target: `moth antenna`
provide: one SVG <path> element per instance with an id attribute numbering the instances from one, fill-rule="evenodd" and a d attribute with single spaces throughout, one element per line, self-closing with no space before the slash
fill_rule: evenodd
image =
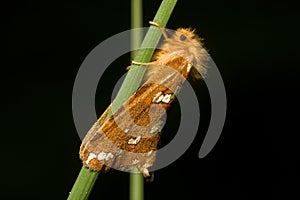
<path id="1" fill-rule="evenodd" d="M 149 24 L 157 27 L 161 30 L 163 36 L 167 41 L 169 38 L 164 28 L 159 24 L 155 22 L 151 21 L 149 21 Z"/>

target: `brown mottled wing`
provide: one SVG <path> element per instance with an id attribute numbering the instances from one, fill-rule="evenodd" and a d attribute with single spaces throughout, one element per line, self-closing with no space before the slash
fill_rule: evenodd
<path id="1" fill-rule="evenodd" d="M 107 115 L 109 107 L 105 112 L 101 118 L 94 124 L 84 139 L 80 148 L 80 156 L 84 165 L 92 170 L 101 171 L 106 171 L 111 167 L 125 171 L 129 171 L 137 167 L 143 172 L 145 176 L 148 176 L 148 168 L 152 166 L 155 160 L 155 153 L 160 137 L 160 132 L 164 123 L 163 118 L 166 110 L 174 100 L 174 92 L 186 80 L 176 71 L 162 68 L 154 78 L 150 78 L 140 87 L 138 91 L 129 98 L 126 103 L 121 106 L 106 122 L 103 122 Z"/>

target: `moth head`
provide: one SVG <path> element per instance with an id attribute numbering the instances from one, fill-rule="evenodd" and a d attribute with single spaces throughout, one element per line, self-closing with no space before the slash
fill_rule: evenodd
<path id="1" fill-rule="evenodd" d="M 195 33 L 195 29 L 187 28 L 180 28 L 176 30 L 176 31 L 170 39 L 169 42 L 172 43 L 181 55 L 188 60 L 188 61 L 196 70 L 193 71 L 199 71 L 202 76 L 205 75 L 206 71 L 205 62 L 208 58 L 209 57 L 207 51 L 204 49 L 202 41 L 204 41 Z"/>

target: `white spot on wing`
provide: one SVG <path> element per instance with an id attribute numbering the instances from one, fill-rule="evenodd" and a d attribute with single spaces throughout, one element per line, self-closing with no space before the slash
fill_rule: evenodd
<path id="1" fill-rule="evenodd" d="M 100 161 L 105 159 L 106 157 L 106 153 L 102 151 L 102 152 L 99 153 L 97 157 L 98 160 Z"/>
<path id="2" fill-rule="evenodd" d="M 160 102 L 169 103 L 172 97 L 172 94 L 168 94 L 164 95 L 163 94 L 162 92 L 158 92 L 152 100 L 152 102 L 158 103 Z"/>
<path id="3" fill-rule="evenodd" d="M 106 157 L 105 160 L 107 161 L 113 158 L 115 156 L 113 154 L 109 152 Z"/>
<path id="4" fill-rule="evenodd" d="M 132 138 L 128 140 L 128 144 L 134 144 L 135 145 L 140 141 L 141 137 L 142 136 L 139 136 L 135 139 Z"/>
<path id="5" fill-rule="evenodd" d="M 92 159 L 97 157 L 97 155 L 93 153 L 90 153 L 86 161 L 85 160 L 86 164 L 90 164 L 89 163 Z"/>
<path id="6" fill-rule="evenodd" d="M 155 103 L 159 103 L 164 97 L 164 95 L 160 95 L 162 96 L 159 96 L 155 102 Z"/>
<path id="7" fill-rule="evenodd" d="M 172 94 L 171 96 L 171 94 L 167 94 L 163 97 L 162 102 L 167 103 L 169 103 L 171 99 Z"/>
<path id="8" fill-rule="evenodd" d="M 162 95 L 162 92 L 161 91 L 157 93 L 153 99 L 152 102 L 156 102 L 158 98 Z"/>

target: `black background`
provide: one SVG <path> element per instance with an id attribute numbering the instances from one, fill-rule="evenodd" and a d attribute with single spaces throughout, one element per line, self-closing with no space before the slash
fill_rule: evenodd
<path id="1" fill-rule="evenodd" d="M 201 131 L 187 152 L 178 160 L 167 167 L 156 172 L 154 182 L 145 184 L 145 199 L 218 199 L 222 198 L 241 199 L 252 199 L 262 197 L 269 199 L 290 199 L 299 189 L 299 170 L 296 164 L 299 159 L 296 136 L 300 132 L 296 126 L 298 121 L 297 110 L 299 87 L 297 82 L 299 73 L 298 58 L 299 15 L 298 6 L 294 2 L 248 0 L 240 1 L 190 1 L 178 1 L 167 26 L 171 29 L 194 26 L 201 37 L 205 38 L 205 45 L 218 67 L 224 80 L 228 101 L 228 109 L 226 123 L 219 141 L 211 153 L 203 159 L 198 159 L 198 152 L 205 133 Z M 130 2 L 122 0 L 114 1 L 57 1 L 53 0 L 29 1 L 13 1 L 1 6 L 2 57 L 1 68 L 1 176 L 0 183 L 1 199 L 66 199 L 81 168 L 81 163 L 78 157 L 78 150 L 81 142 L 75 129 L 72 116 L 72 89 L 76 74 L 83 60 L 94 47 L 107 38 L 130 28 Z M 89 199 L 128 199 L 129 174 L 112 170 L 109 174 L 100 175 Z M 100 84 L 106 87 L 100 87 L 96 97 L 99 115 L 109 103 L 110 95 L 115 81 L 125 72 L 125 68 L 129 63 L 129 56 L 122 56 L 106 73 Z M 160 0 L 144 1 L 144 26 L 148 26 L 147 22 L 153 18 L 159 6 Z M 201 110 L 205 106 L 209 104 L 204 98 Z"/>

